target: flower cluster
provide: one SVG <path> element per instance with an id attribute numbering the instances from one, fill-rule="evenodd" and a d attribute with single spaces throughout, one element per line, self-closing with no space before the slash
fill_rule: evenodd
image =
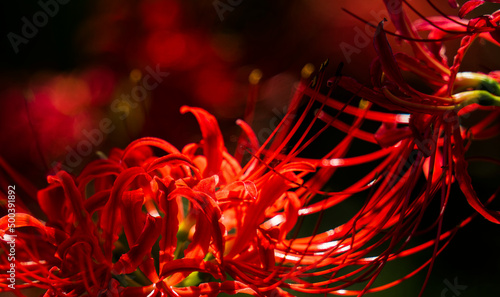
<path id="1" fill-rule="evenodd" d="M 354 92 L 362 92 L 363 98 L 391 110 L 406 111 L 411 114 L 408 126 L 400 128 L 397 121 L 385 122 L 375 135 L 379 144 L 384 147 L 403 142 L 401 155 L 406 157 L 414 147 L 419 150 L 411 167 L 416 173 L 422 171 L 437 189 L 427 188 L 428 196 L 442 186 L 448 187 L 455 178 L 471 206 L 487 219 L 495 223 L 500 223 L 500 212 L 487 210 L 477 197 L 471 186 L 464 157 L 465 143 L 466 139 L 478 139 L 492 137 L 498 134 L 496 126 L 491 127 L 500 114 L 500 88 L 497 70 L 488 74 L 472 72 L 458 72 L 465 54 L 475 39 L 482 38 L 499 45 L 497 24 L 500 19 L 500 11 L 465 21 L 460 19 L 444 16 L 423 19 L 411 24 L 401 5 L 405 3 L 412 8 L 406 1 L 396 1 L 399 6 L 394 7 L 395 1 L 386 0 L 386 5 L 392 4 L 392 10 L 399 12 L 390 15 L 399 33 L 398 37 L 410 42 L 415 56 L 410 56 L 403 53 L 394 54 L 387 40 L 382 21 L 378 26 L 374 42 L 378 55 L 372 66 L 372 75 L 373 89 L 367 90 L 361 85 L 349 79 L 344 79 L 340 85 Z M 460 124 L 460 116 L 466 117 L 476 109 L 491 110 L 490 114 L 468 129 L 464 129 Z M 425 82 L 425 86 L 434 90 L 431 94 L 420 92 L 405 81 L 402 71 L 412 72 Z M 454 55 L 452 65 L 448 67 L 443 40 L 460 39 L 460 46 Z M 461 18 L 485 1 L 469 1 L 459 11 Z M 449 189 L 443 189 L 443 204 L 447 200 Z M 427 39 L 421 39 L 419 34 L 428 31 Z M 414 186 L 410 186 L 406 191 L 411 191 Z"/>
<path id="2" fill-rule="evenodd" d="M 402 6 L 413 7 L 405 1 L 385 0 L 398 34 L 385 31 L 383 21 L 377 27 L 374 44 L 378 55 L 371 68 L 373 86 L 369 88 L 348 77 L 337 76 L 330 80 L 327 95 L 320 92 L 326 65 L 321 65 L 314 81 L 307 82 L 312 70 L 307 66 L 286 115 L 266 142 L 260 145 L 248 122 L 237 120 L 242 132 L 235 156 L 227 152 L 216 118 L 201 108 L 183 106 L 180 113 L 193 113 L 201 129 L 202 139 L 178 149 L 163 139 L 143 138 L 132 142 L 124 149 L 113 149 L 106 158 L 91 162 L 76 178 L 63 171 L 48 177 L 49 186 L 37 192 L 37 202 L 47 218 L 43 220 L 24 207 L 16 214 L 17 246 L 16 263 L 18 281 L 14 292 L 19 295 L 38 289 L 47 296 L 216 296 L 220 293 L 244 293 L 255 296 L 292 296 L 293 292 L 345 295 L 361 295 L 391 287 L 429 266 L 459 228 L 469 222 L 469 217 L 452 230 L 442 230 L 443 216 L 453 183 L 457 183 L 470 205 L 483 217 L 500 224 L 500 212 L 488 209 L 473 190 L 464 155 L 470 140 L 497 136 L 499 132 L 497 120 L 500 113 L 500 86 L 498 73 L 459 72 L 460 66 L 467 50 L 476 38 L 483 38 L 499 46 L 498 33 L 499 12 L 467 20 L 461 19 L 484 1 L 469 1 L 461 7 L 459 18 L 444 15 L 410 22 Z M 387 262 L 428 248 L 434 248 L 432 257 L 413 271 L 388 284 L 374 287 L 373 283 Z M 364 195 L 362 206 L 348 221 L 323 231 L 318 225 L 326 211 L 357 195 Z M 418 232 L 426 210 L 435 197 L 440 197 L 441 211 L 435 221 L 436 239 L 414 246 L 407 244 Z M 325 186 L 343 168 L 362 164 L 376 164 L 340 191 L 326 191 Z M 323 155 L 312 159 L 303 154 L 324 132 L 332 127 L 343 132 L 345 137 Z M 410 44 L 414 54 L 393 53 L 387 37 L 389 33 Z M 466 129 L 459 120 L 477 109 L 489 110 L 489 114 Z M 448 67 L 443 40 L 461 39 L 460 46 Z M 11 263 L 6 254 L 0 253 L 0 291 L 9 291 L 4 273 Z M 1 246 L 8 250 L 9 216 L 0 218 Z M 405 79 L 404 72 L 413 72 L 432 92 L 420 91 Z M 352 146 L 361 142 L 377 148 L 363 155 L 352 155 Z M 334 99 L 331 93 L 340 87 L 354 94 L 347 102 Z M 300 228 L 305 217 L 311 217 L 319 223 L 305 234 Z M 374 133 L 366 129 L 366 121 L 380 127 Z M 374 111 L 372 105 L 380 106 L 392 112 Z M 362 283 L 365 288 L 354 290 L 351 285 Z M 363 98 L 357 106 L 350 103 L 357 97 Z M 2 168 L 9 167 L 0 159 Z"/>

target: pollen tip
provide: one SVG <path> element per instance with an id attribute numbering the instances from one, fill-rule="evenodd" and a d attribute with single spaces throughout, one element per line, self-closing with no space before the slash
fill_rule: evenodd
<path id="1" fill-rule="evenodd" d="M 315 69 L 314 65 L 310 63 L 308 63 L 302 68 L 301 73 L 301 77 L 304 79 L 308 79 L 314 71 Z"/>
<path id="2" fill-rule="evenodd" d="M 314 76 L 311 83 L 311 86 L 313 89 L 316 85 L 317 81 L 317 76 Z"/>
<path id="3" fill-rule="evenodd" d="M 325 115 L 324 111 L 320 110 L 322 109 L 317 109 L 314 111 L 314 115 L 318 117 L 320 119 L 322 119 Z"/>
<path id="4" fill-rule="evenodd" d="M 97 151 L 96 154 L 100 159 L 104 160 L 108 159 L 108 158 L 105 153 L 101 151 Z"/>
<path id="5" fill-rule="evenodd" d="M 263 74 L 261 70 L 259 69 L 254 69 L 250 74 L 248 79 L 250 84 L 255 85 L 257 85 L 262 77 Z"/>
<path id="6" fill-rule="evenodd" d="M 364 99 L 361 99 L 359 103 L 359 108 L 363 110 L 367 108 L 368 108 L 369 104 L 369 101 Z"/>
<path id="7" fill-rule="evenodd" d="M 329 63 L 329 59 L 326 59 L 320 66 L 320 67 L 319 71 L 323 71 L 325 70 Z"/>

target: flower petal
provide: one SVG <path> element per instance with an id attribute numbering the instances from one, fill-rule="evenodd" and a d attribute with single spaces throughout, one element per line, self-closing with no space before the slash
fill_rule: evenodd
<path id="1" fill-rule="evenodd" d="M 174 259 L 174 254 L 177 244 L 177 235 L 179 228 L 179 224 L 178 215 L 179 209 L 177 199 L 167 199 L 167 197 L 171 192 L 165 184 L 161 180 L 157 180 L 160 189 L 163 193 L 160 197 L 160 206 L 165 215 L 163 219 L 162 230 L 162 236 L 159 243 L 160 251 L 160 263 L 166 263 Z"/>
<path id="2" fill-rule="evenodd" d="M 449 4 L 451 8 L 458 8 L 459 6 L 459 5 L 456 0 L 448 0 Z"/>
<path id="3" fill-rule="evenodd" d="M 260 224 L 264 222 L 265 214 L 265 210 L 270 206 L 291 187 L 288 181 L 297 179 L 296 175 L 290 172 L 287 172 L 279 175 L 274 174 L 266 181 L 264 183 L 255 202 L 243 213 L 241 228 L 237 230 L 237 235 L 232 248 L 228 256 L 232 257 L 238 254 L 245 248 L 249 238 L 256 236 L 255 232 Z"/>
<path id="4" fill-rule="evenodd" d="M 238 281 L 225 281 L 223 282 L 215 282 L 203 283 L 197 286 L 193 286 L 182 288 L 175 288 L 176 293 L 177 293 L 181 296 L 217 296 L 221 293 L 224 293 L 232 295 L 237 294 L 246 294 L 254 296 L 258 296 L 263 297 L 264 295 L 259 292 L 255 289 L 253 289 L 248 285 Z M 292 296 L 290 295 L 268 295 L 273 297 L 284 296 Z"/>
<path id="5" fill-rule="evenodd" d="M 203 214 L 206 221 L 211 227 L 209 232 L 205 229 L 199 228 L 204 225 L 197 222 L 197 232 L 202 232 L 212 237 L 214 241 L 216 255 L 222 262 L 222 256 L 224 252 L 223 234 L 222 229 L 223 225 L 219 221 L 221 217 L 221 212 L 215 200 L 215 177 L 207 178 L 203 185 L 199 187 L 205 191 L 197 191 L 187 187 L 180 187 L 174 190 L 169 194 L 168 199 L 172 199 L 179 195 L 188 199 L 193 205 L 195 209 Z M 205 256 L 208 249 L 205 242 L 197 242 L 193 241 L 188 248 L 189 252 L 198 244 L 197 250 L 204 251 L 203 257 Z M 210 185 L 214 187 L 213 196 L 206 192 L 211 192 Z M 201 239 L 201 237 L 196 239 Z"/>
<path id="6" fill-rule="evenodd" d="M 420 37 L 416 30 L 412 25 L 402 6 L 403 2 L 402 0 L 384 0 L 386 6 L 392 20 L 396 28 L 402 36 L 412 39 L 420 39 Z M 445 75 L 449 74 L 448 66 L 441 63 L 441 57 L 435 57 L 432 53 L 424 44 L 420 42 L 416 42 L 412 41 L 410 44 L 417 58 L 425 62 L 428 66 L 433 68 L 437 71 Z M 456 1 L 454 0 L 450 0 L 450 3 Z"/>
<path id="7" fill-rule="evenodd" d="M 118 232 L 117 228 L 119 219 L 119 203 L 123 194 L 128 188 L 131 182 L 137 177 L 141 175 L 147 175 L 142 167 L 132 167 L 124 171 L 119 175 L 114 184 L 111 193 L 109 201 L 105 205 L 101 215 L 100 225 L 103 231 L 105 240 L 104 251 L 109 259 L 111 258 L 112 244 L 118 237 L 117 231 Z"/>
<path id="8" fill-rule="evenodd" d="M 36 229 L 43 236 L 45 240 L 54 245 L 55 245 L 67 239 L 69 237 L 65 233 L 55 228 L 45 226 L 44 224 L 34 217 L 28 214 L 22 213 L 16 213 L 15 220 L 16 228 L 27 227 L 32 227 Z M 7 215 L 0 218 L 0 236 L 5 240 L 4 236 L 9 228 L 9 218 Z"/>
<path id="9" fill-rule="evenodd" d="M 147 218 L 145 213 L 141 210 L 144 202 L 144 194 L 140 191 L 127 191 L 122 195 L 121 204 L 121 217 L 126 219 L 122 220 L 124 232 L 129 246 L 132 247 L 138 240 L 142 232 L 142 230 Z"/>
<path id="10" fill-rule="evenodd" d="M 478 7 L 485 3 L 485 1 L 469 1 L 465 3 L 464 3 L 462 7 L 460 9 L 459 14 L 458 14 L 460 18 L 464 18 L 465 14 L 466 15 L 473 10 Z"/>
<path id="11" fill-rule="evenodd" d="M 400 87 L 404 90 L 408 89 L 407 88 L 407 84 L 402 75 L 400 71 L 394 55 L 387 39 L 386 34 L 383 28 L 384 21 L 381 21 L 377 27 L 374 40 L 374 45 L 381 63 L 382 68 L 385 74 L 392 80 Z"/>
<path id="12" fill-rule="evenodd" d="M 163 150 L 168 153 L 178 154 L 180 153 L 177 148 L 176 148 L 172 145 L 166 141 L 158 138 L 150 137 L 145 137 L 134 141 L 128 145 L 126 149 L 125 149 L 121 158 L 121 160 L 123 160 L 134 150 L 142 146 L 152 146 L 157 147 Z"/>
<path id="13" fill-rule="evenodd" d="M 224 141 L 217 122 L 214 116 L 210 114 L 206 111 L 200 108 L 184 106 L 182 106 L 180 111 L 183 114 L 190 111 L 196 118 L 200 126 L 203 138 L 203 146 L 204 154 L 207 159 L 207 166 L 203 174 L 204 178 L 215 174 L 219 174 L 223 158 L 222 152 L 225 151 Z"/>
<path id="14" fill-rule="evenodd" d="M 298 198 L 297 194 L 293 192 L 287 192 L 287 203 L 285 204 L 285 208 L 284 212 L 285 216 L 285 221 L 279 226 L 280 232 L 280 241 L 283 242 L 287 234 L 292 230 L 296 223 L 298 218 L 298 212 L 302 205 L 302 204 Z"/>
<path id="15" fill-rule="evenodd" d="M 128 274 L 134 272 L 141 263 L 146 255 L 150 253 L 153 246 L 160 235 L 161 229 L 162 217 L 154 217 L 148 214 L 147 213 L 146 222 L 144 228 L 141 234 L 134 245 L 130 249 L 127 253 L 122 255 L 118 261 L 113 265 L 112 273 L 117 274 Z"/>
<path id="16" fill-rule="evenodd" d="M 49 176 L 48 179 L 49 183 L 56 182 L 62 186 L 66 199 L 71 202 L 72 210 L 76 217 L 77 217 L 77 221 L 74 223 L 84 223 L 85 219 L 84 216 L 88 218 L 89 214 L 85 210 L 83 202 L 83 198 L 81 194 L 78 190 L 76 186 L 72 177 L 68 173 L 64 171 L 59 171 L 56 176 Z"/>
<path id="17" fill-rule="evenodd" d="M 200 259 L 177 259 L 172 261 L 165 263 L 161 268 L 163 278 L 178 272 L 191 272 L 196 271 L 209 273 L 217 279 L 222 279 L 223 277 L 218 265 L 208 261 L 204 261 Z"/>
<path id="18" fill-rule="evenodd" d="M 146 170 L 148 172 L 161 168 L 168 165 L 172 166 L 183 165 L 187 166 L 192 169 L 198 179 L 202 177 L 199 174 L 198 170 L 190 159 L 186 156 L 182 154 L 170 154 L 159 158 L 157 158 L 152 162 L 149 165 Z"/>

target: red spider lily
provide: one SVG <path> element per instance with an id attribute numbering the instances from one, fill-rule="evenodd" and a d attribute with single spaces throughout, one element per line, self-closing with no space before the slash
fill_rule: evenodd
<path id="1" fill-rule="evenodd" d="M 426 18 L 420 14 L 406 1 L 392 1 L 385 1 L 398 34 L 390 33 L 410 44 L 414 55 L 410 56 L 403 53 L 394 54 L 386 36 L 388 32 L 383 29 L 383 21 L 378 25 L 374 39 L 374 45 L 378 55 L 371 68 L 373 88 L 367 88 L 349 78 L 341 78 L 339 85 L 372 102 L 388 109 L 410 113 L 408 125 L 402 126 L 402 122 L 396 118 L 385 121 L 375 135 L 375 139 L 382 147 L 397 148 L 398 154 L 393 157 L 393 163 L 388 166 L 380 182 L 387 184 L 381 188 L 394 193 L 392 199 L 399 200 L 408 215 L 413 215 L 410 203 L 417 192 L 420 193 L 413 201 L 425 206 L 435 194 L 439 193 L 441 197 L 441 212 L 436 222 L 438 230 L 434 246 L 434 256 L 440 251 L 439 242 L 442 238 L 442 218 L 450 195 L 450 188 L 453 182 L 457 182 L 470 205 L 485 218 L 495 223 L 500 223 L 500 211 L 487 209 L 477 195 L 472 186 L 464 155 L 471 140 L 497 136 L 499 132 L 496 120 L 500 114 L 500 86 L 496 70 L 488 74 L 471 72 L 459 72 L 460 66 L 468 50 L 476 39 L 482 38 L 500 46 L 498 38 L 500 11 L 468 20 L 443 15 L 438 17 Z M 460 117 L 469 117 L 470 113 L 478 109 L 490 111 L 489 115 L 481 119 L 471 127 L 466 128 L 460 125 Z M 453 63 L 448 67 L 443 40 L 460 39 L 460 46 L 454 56 Z M 404 78 L 403 71 L 411 72 L 421 80 L 433 93 L 424 93 L 411 86 Z M 458 15 L 462 18 L 485 1 L 469 1 L 461 9 Z M 404 3 L 422 18 L 411 24 L 403 8 Z M 425 175 L 426 183 L 422 190 L 415 185 L 421 172 Z M 427 31 L 427 38 L 419 37 Z M 332 100 L 329 105 L 338 105 Z M 436 9 L 432 2 L 427 1 Z"/>
<path id="2" fill-rule="evenodd" d="M 248 122 L 238 121 L 246 140 L 240 143 L 251 158 L 243 167 L 226 149 L 217 122 L 213 116 L 200 108 L 182 107 L 181 113 L 191 112 L 199 123 L 203 139 L 179 150 L 164 140 L 145 137 L 133 142 L 123 150 L 115 149 L 104 159 L 92 162 L 76 178 L 62 171 L 48 178 L 50 186 L 38 192 L 37 200 L 47 220 L 37 219 L 25 206 L 16 213 L 16 270 L 18 281 L 15 293 L 21 295 L 29 288 L 41 288 L 48 297 L 53 295 L 188 296 L 215 296 L 220 293 L 245 293 L 256 296 L 289 296 L 291 291 L 345 295 L 361 295 L 393 286 L 433 263 L 434 256 L 411 273 L 383 286 L 371 288 L 385 263 L 433 246 L 435 256 L 445 247 L 456 230 L 471 220 L 466 218 L 456 229 L 442 232 L 441 225 L 452 182 L 457 181 L 469 202 L 485 217 L 497 223 L 499 215 L 483 206 L 472 189 L 463 154 L 465 137 L 491 136 L 499 131 L 488 127 L 498 114 L 497 110 L 467 131 L 462 131 L 457 115 L 472 112 L 469 106 L 487 108 L 497 105 L 499 87 L 494 75 L 457 73 L 462 56 L 455 59 L 457 66 L 449 67 L 420 41 L 404 14 L 392 16 L 402 36 L 413 43 L 417 58 L 427 64 L 412 64 L 415 58 L 392 53 L 381 24 L 374 42 L 380 57 L 373 65 L 374 89 L 368 89 L 347 78 L 333 79 L 328 95 L 320 95 L 320 82 L 312 88 L 301 82 L 285 117 L 267 141 L 260 145 Z M 297 230 L 303 217 L 319 215 L 318 224 L 327 209 L 338 205 L 356 194 L 368 194 L 361 209 L 344 223 L 321 233 L 319 225 L 300 238 Z M 438 232 L 436 240 L 407 249 L 409 239 L 415 236 L 427 206 L 440 191 L 442 211 L 436 221 Z M 323 187 L 342 167 L 377 162 L 367 173 L 340 192 L 323 191 Z M 345 137 L 326 154 L 315 159 L 303 157 L 302 153 L 331 126 L 346 133 Z M 372 102 L 397 111 L 411 112 L 411 115 L 371 111 L 371 103 L 362 101 L 359 107 L 330 98 L 337 84 Z M 430 95 L 417 91 L 404 80 L 400 70 L 414 70 L 437 89 Z M 355 138 L 371 144 L 380 144 L 380 148 L 364 155 L 349 156 Z M 8 215 L 0 219 L 0 233 L 5 251 L 13 234 L 8 227 Z M 365 121 L 373 121 L 382 125 L 376 133 L 362 130 Z M 0 254 L 2 274 L 11 263 L 6 254 Z M 0 291 L 9 291 L 6 279 L 10 276 L 3 274 Z M 348 289 L 354 283 L 366 284 L 361 291 Z M 353 116 L 352 123 L 340 121 L 340 114 Z M 482 30 L 461 33 L 465 38 Z M 165 152 L 156 157 L 151 147 Z M 426 181 L 422 188 L 416 188 L 420 178 Z M 322 82 L 324 74 L 322 68 L 317 79 Z M 312 120 L 306 118 L 317 109 Z M 329 115 L 333 109 L 339 110 L 334 116 Z M 1 193 L 2 202 L 8 195 Z"/>
<path id="3" fill-rule="evenodd" d="M 46 222 L 36 219 L 26 208 L 16 215 L 17 247 L 16 263 L 18 282 L 15 293 L 22 294 L 23 289 L 35 287 L 45 290 L 46 295 L 88 295 L 117 294 L 124 296 L 134 295 L 214 296 L 221 292 L 233 294 L 239 292 L 259 296 L 288 296 L 281 288 L 310 293 L 332 293 L 340 295 L 357 295 L 366 292 L 385 262 L 414 253 L 429 246 L 431 242 L 403 252 L 395 246 L 416 228 L 426 206 L 425 193 L 410 204 L 401 205 L 400 192 L 405 183 L 397 181 L 393 190 L 388 190 L 389 177 L 380 183 L 379 172 L 393 170 L 390 164 L 401 152 L 398 146 L 387 147 L 366 155 L 345 158 L 354 137 L 374 143 L 376 135 L 359 130 L 364 119 L 386 122 L 407 122 L 408 116 L 370 111 L 368 107 L 359 108 L 324 98 L 301 82 L 290 109 L 271 139 L 259 148 L 255 135 L 245 122 L 238 121 L 248 139 L 247 148 L 253 158 L 242 168 L 226 150 L 215 118 L 202 109 L 183 107 L 181 111 L 193 113 L 200 124 L 203 140 L 199 143 L 187 144 L 181 152 L 164 140 L 153 138 L 144 138 L 133 142 L 124 150 L 114 149 L 107 159 L 92 162 L 76 179 L 62 171 L 48 179 L 51 186 L 38 192 L 38 203 L 47 217 Z M 300 238 L 291 233 L 300 217 L 322 212 L 357 193 L 371 188 L 372 193 L 362 208 L 350 221 L 319 234 L 316 227 L 309 236 Z M 322 192 L 321 187 L 339 168 L 377 160 L 386 157 L 383 161 L 364 177 L 341 192 Z M 299 159 L 298 154 L 331 125 L 348 132 L 346 138 L 321 159 Z M 304 134 L 286 154 L 282 153 L 305 120 L 305 116 L 317 100 L 323 103 L 312 122 L 307 124 Z M 351 126 L 329 116 L 323 110 L 325 103 L 357 116 Z M 311 94 L 304 113 L 293 126 L 289 119 L 296 111 L 305 93 Z M 6 215 L 0 221 L 4 247 L 10 239 Z M 364 291 L 346 290 L 351 284 L 369 281 Z M 313 122 L 320 120 L 327 123 L 319 132 L 311 133 Z M 167 154 L 161 157 L 155 157 L 150 147 L 161 149 Z M 374 250 L 388 243 L 389 247 L 374 257 Z M 440 235 L 439 241 L 451 237 L 453 230 Z M 2 254 L 2 268 L 8 267 L 10 261 Z M 385 286 L 371 290 L 380 290 L 403 281 L 405 277 Z M 350 265 L 358 268 L 348 273 L 340 271 Z M 320 281 L 306 281 L 308 277 L 325 277 Z M 310 203 L 317 195 L 324 198 L 320 202 Z M 405 173 L 400 180 L 407 180 L 409 173 Z"/>
<path id="4" fill-rule="evenodd" d="M 390 155 L 393 149 L 384 149 L 373 154 L 351 158 L 344 158 L 365 116 L 379 116 L 383 115 L 348 106 L 345 111 L 359 113 L 353 125 L 340 125 L 351 134 L 323 158 L 315 160 L 297 157 L 328 125 L 316 133 L 310 133 L 313 123 L 306 124 L 306 132 L 286 154 L 282 153 L 311 110 L 318 94 L 318 86 L 306 106 L 306 111 L 293 125 L 290 119 L 303 99 L 306 86 L 302 81 L 286 116 L 270 140 L 260 147 L 248 123 L 238 121 L 247 139 L 247 148 L 253 157 L 243 168 L 226 150 L 215 118 L 202 109 L 183 107 L 181 111 L 193 113 L 199 122 L 203 137 L 201 143 L 187 144 L 181 152 L 164 140 L 146 137 L 133 142 L 124 150 L 113 150 L 107 159 L 90 163 L 76 179 L 63 171 L 48 179 L 50 186 L 38 192 L 38 203 L 47 217 L 46 222 L 35 218 L 26 208 L 16 214 L 17 253 L 15 262 L 19 281 L 15 292 L 20 295 L 24 289 L 35 287 L 45 290 L 47 295 L 98 295 L 113 292 L 122 295 L 154 295 L 195 296 L 242 292 L 257 296 L 289 296 L 282 288 L 312 293 L 333 292 L 350 295 L 356 292 L 345 290 L 350 284 L 367 280 L 374 276 L 374 267 L 388 260 L 388 255 L 367 259 L 368 252 L 382 243 L 366 245 L 383 230 L 390 229 L 396 220 L 381 220 L 381 214 L 368 210 L 370 205 L 385 204 L 390 212 L 399 212 L 392 201 L 369 200 L 357 217 L 333 230 L 301 238 L 290 233 L 300 217 L 323 211 L 357 192 L 363 191 L 374 178 L 376 170 L 342 193 L 327 193 L 320 190 L 322 186 L 337 169 L 331 161 L 342 162 L 344 167 Z M 4 247 L 12 235 L 8 229 L 8 215 L 0 219 Z M 327 280 L 308 283 L 303 277 L 328 275 Z M 350 265 L 360 265 L 357 271 L 344 275 L 338 271 Z M 155 158 L 150 147 L 161 148 L 167 155 Z M 327 196 L 322 202 L 308 203 L 317 195 Z M 6 255 L 2 255 L 2 269 L 10 265 Z M 326 120 L 320 111 L 312 121 Z M 387 241 L 391 236 L 384 236 L 381 242 Z M 328 124 L 338 123 L 332 118 Z M 1 290 L 10 289 L 5 284 Z"/>
<path id="5" fill-rule="evenodd" d="M 456 177 L 470 204 L 487 219 L 500 224 L 500 212 L 486 210 L 470 186 L 470 179 L 466 170 L 467 165 L 464 159 L 464 139 L 469 138 L 493 137 L 498 133 L 497 127 L 486 128 L 492 124 L 499 114 L 500 100 L 500 86 L 498 82 L 496 72 L 489 74 L 466 72 L 459 72 L 459 68 L 466 52 L 475 38 L 482 37 L 500 45 L 493 37 L 498 31 L 496 24 L 500 16 L 500 10 L 489 16 L 484 16 L 471 20 L 466 24 L 446 16 L 432 19 L 422 19 L 414 26 L 408 22 L 408 18 L 401 7 L 392 8 L 400 14 L 391 14 L 391 18 L 395 24 L 400 36 L 412 45 L 415 58 L 401 53 L 393 54 L 381 22 L 377 28 L 374 44 L 379 56 L 372 66 L 374 90 L 368 90 L 350 79 L 343 79 L 339 84 L 350 90 L 357 92 L 366 99 L 390 109 L 412 112 L 409 127 L 397 128 L 395 122 L 387 124 L 380 129 L 376 136 L 379 143 L 385 146 L 401 141 L 409 141 L 408 148 L 416 147 L 421 151 L 418 158 L 421 167 L 426 173 L 449 184 L 452 180 L 452 175 Z M 461 38 L 461 45 L 454 57 L 453 65 L 449 68 L 441 53 L 444 48 L 441 42 L 437 50 L 430 50 L 436 43 L 426 46 L 426 42 L 437 42 L 447 35 L 451 35 L 455 38 Z M 475 109 L 493 110 L 490 115 L 466 131 L 460 125 L 458 116 L 466 116 Z M 411 71 L 436 90 L 432 95 L 418 91 L 407 83 L 403 77 L 401 70 Z M 429 31 L 429 39 L 419 39 L 419 31 Z M 403 5 L 407 1 L 399 1 L 398 6 Z M 467 5 L 461 9 L 469 10 Z"/>

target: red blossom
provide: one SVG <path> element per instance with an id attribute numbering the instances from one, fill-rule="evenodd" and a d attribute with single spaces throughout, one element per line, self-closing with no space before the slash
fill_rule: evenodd
<path id="1" fill-rule="evenodd" d="M 19 281 L 14 292 L 20 296 L 29 288 L 40 288 L 46 296 L 67 295 L 71 296 L 112 294 L 122 296 L 215 296 L 220 293 L 244 293 L 256 296 L 289 296 L 294 292 L 346 295 L 361 295 L 386 289 L 400 283 L 426 267 L 432 267 L 436 255 L 440 253 L 457 230 L 469 222 L 469 217 L 452 230 L 442 231 L 443 219 L 452 184 L 456 181 L 470 205 L 486 219 L 500 224 L 500 212 L 487 209 L 473 190 L 464 155 L 468 141 L 474 137 L 489 137 L 499 133 L 492 123 L 499 113 L 500 95 L 498 73 L 484 74 L 459 71 L 460 65 L 475 37 L 494 41 L 498 13 L 473 19 L 466 24 L 446 16 L 410 23 L 403 9 L 390 15 L 400 38 L 410 43 L 414 52 L 413 56 L 393 52 L 382 23 L 378 25 L 374 43 L 378 56 L 371 67 L 373 87 L 368 88 L 347 77 L 337 77 L 330 81 L 330 89 L 326 95 L 320 93 L 326 63 L 322 65 L 314 83 L 300 81 L 287 113 L 267 141 L 260 145 L 249 124 L 241 120 L 236 123 L 243 129 L 236 158 L 227 151 L 216 118 L 201 108 L 183 106 L 180 112 L 193 114 L 200 127 L 202 138 L 199 142 L 187 144 L 180 150 L 164 140 L 150 137 L 135 140 L 124 149 L 113 149 L 106 158 L 92 162 L 76 177 L 62 171 L 48 178 L 48 186 L 38 192 L 37 201 L 46 217 L 40 218 L 25 207 L 15 215 L 18 253 L 15 262 Z M 411 272 L 389 283 L 373 287 L 374 282 L 387 262 L 414 254 L 428 248 L 434 248 L 432 257 Z M 356 195 L 366 195 L 362 207 L 348 220 L 325 231 L 319 229 L 319 223 L 327 210 Z M 440 198 L 440 213 L 435 222 L 437 233 L 435 239 L 412 247 L 407 242 L 416 235 L 426 210 L 435 197 Z M 314 158 L 305 158 L 303 152 L 331 127 L 344 132 L 344 137 L 325 154 Z M 338 192 L 326 191 L 324 186 L 343 168 L 360 164 L 374 165 Z M 462 38 L 451 67 L 436 48 L 436 42 L 447 38 Z M 491 110 L 490 114 L 467 130 L 460 124 L 459 118 L 479 109 Z M 331 93 L 339 86 L 363 98 L 358 105 L 335 100 Z M 412 86 L 403 75 L 405 71 L 413 71 L 433 92 L 425 93 Z M 5 250 L 12 235 L 8 227 L 8 215 L 0 219 L 1 244 Z M 379 147 L 366 154 L 352 155 L 351 146 L 358 141 Z M 308 216 L 318 219 L 318 226 L 299 237 L 302 218 Z M 10 262 L 4 252 L 0 257 L 0 268 L 5 272 Z M 380 126 L 376 133 L 364 130 L 367 120 Z M 9 291 L 6 274 L 1 274 L 0 291 Z M 479 4 L 470 2 L 461 10 L 464 15 Z M 372 111 L 374 103 L 395 112 Z M 421 31 L 429 31 L 429 39 L 419 38 Z M 351 286 L 359 282 L 366 286 L 354 291 Z M 12 172 L 1 158 L 0 166 L 7 172 Z M 341 120 L 340 115 L 351 115 L 352 121 Z M 250 160 L 240 163 L 243 154 Z M 398 5 L 410 5 L 405 1 L 398 1 Z M 8 195 L 1 193 L 2 203 Z M 157 157 L 153 151 L 164 151 Z"/>

